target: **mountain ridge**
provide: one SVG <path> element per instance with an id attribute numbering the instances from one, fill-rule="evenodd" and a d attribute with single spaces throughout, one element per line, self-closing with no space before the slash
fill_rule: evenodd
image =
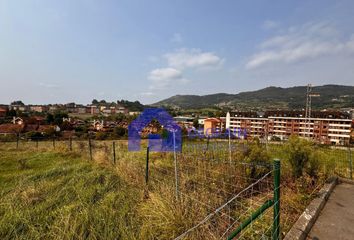
<path id="1" fill-rule="evenodd" d="M 268 109 L 301 109 L 305 108 L 306 96 L 306 90 L 307 86 L 296 86 L 284 88 L 274 86 L 270 86 L 265 88 L 254 91 L 246 91 L 235 94 L 227 93 L 218 93 L 203 95 L 183 95 L 179 94 L 152 104 L 152 106 L 163 107 L 168 107 L 186 109 L 217 108 L 227 108 L 247 110 Z M 312 88 L 312 92 L 320 93 L 320 97 L 312 98 L 312 105 L 314 109 L 335 108 L 341 108 L 354 107 L 354 86 L 350 86 L 333 84 L 326 84 L 328 85 L 315 86 Z"/>

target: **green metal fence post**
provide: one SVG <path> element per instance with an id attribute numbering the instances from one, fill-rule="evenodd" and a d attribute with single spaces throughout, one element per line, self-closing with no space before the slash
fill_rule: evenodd
<path id="1" fill-rule="evenodd" d="M 272 200 L 267 200 L 264 204 L 253 213 L 252 214 L 252 215 L 239 225 L 239 227 L 227 237 L 227 240 L 231 240 L 233 239 L 243 230 L 256 219 L 264 212 L 274 204 Z"/>
<path id="2" fill-rule="evenodd" d="M 274 162 L 274 199 L 273 197 L 274 202 L 273 229 L 272 236 L 274 237 L 271 239 L 275 240 L 279 240 L 280 238 L 280 161 L 279 159 L 275 159 Z"/>
<path id="3" fill-rule="evenodd" d="M 145 179 L 146 185 L 148 184 L 149 170 L 149 147 L 147 147 L 146 156 L 146 166 Z"/>

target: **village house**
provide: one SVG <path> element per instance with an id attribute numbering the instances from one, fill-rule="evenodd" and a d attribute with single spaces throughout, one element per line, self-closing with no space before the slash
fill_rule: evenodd
<path id="1" fill-rule="evenodd" d="M 67 103 L 66 105 L 65 103 L 65 108 L 67 112 L 71 113 L 75 113 L 76 109 L 76 104 L 74 103 Z"/>
<path id="2" fill-rule="evenodd" d="M 136 115 L 140 115 L 142 113 L 139 111 L 129 111 L 129 115 L 132 116 Z"/>
<path id="3" fill-rule="evenodd" d="M 63 122 L 67 122 L 71 123 L 72 121 L 70 117 L 66 118 L 67 117 L 63 117 L 62 120 Z"/>
<path id="4" fill-rule="evenodd" d="M 86 114 L 86 107 L 82 105 L 76 105 L 75 112 L 75 113 L 80 114 Z"/>
<path id="5" fill-rule="evenodd" d="M 58 104 L 54 104 L 56 105 L 49 105 L 48 107 L 48 111 L 52 113 L 57 111 L 65 109 L 64 108 L 64 106 L 60 104 L 60 105 Z"/>
<path id="6" fill-rule="evenodd" d="M 99 106 L 100 113 L 101 112 L 103 111 L 108 107 L 104 106 Z"/>
<path id="7" fill-rule="evenodd" d="M 8 109 L 4 107 L 0 107 L 0 117 L 5 117 L 7 113 Z"/>
<path id="8" fill-rule="evenodd" d="M 103 120 L 99 121 L 100 120 L 94 120 L 93 122 L 93 126 L 94 130 L 99 131 L 103 130 L 104 126 L 104 122 Z"/>
<path id="9" fill-rule="evenodd" d="M 114 114 L 118 111 L 117 110 L 115 106 L 111 106 L 110 109 L 112 114 Z"/>
<path id="10" fill-rule="evenodd" d="M 105 116 L 112 115 L 115 111 L 115 110 L 110 108 L 106 108 L 102 109 L 101 107 L 101 111 Z"/>
<path id="11" fill-rule="evenodd" d="M 34 116 L 30 118 L 30 121 L 40 125 L 43 124 L 45 124 L 46 121 L 44 117 L 40 116 Z"/>
<path id="12" fill-rule="evenodd" d="M 189 128 L 193 126 L 193 122 L 194 118 L 193 117 L 185 116 L 178 116 L 174 117 L 174 119 L 178 124 L 179 125 L 183 127 Z"/>
<path id="13" fill-rule="evenodd" d="M 26 112 L 29 110 L 29 107 L 25 105 L 19 105 L 15 104 L 17 105 L 10 105 L 10 109 L 13 110 L 17 111 Z"/>
<path id="14" fill-rule="evenodd" d="M 218 118 L 208 118 L 204 120 L 204 134 L 205 136 L 209 136 L 215 133 L 220 133 L 222 131 L 223 127 L 223 120 Z"/>
<path id="15" fill-rule="evenodd" d="M 72 126 L 75 127 L 85 126 L 86 125 L 85 121 L 79 119 L 75 119 L 72 123 Z"/>
<path id="16" fill-rule="evenodd" d="M 32 105 L 30 106 L 29 107 L 30 111 L 44 113 L 42 112 L 46 112 L 48 111 L 48 107 L 44 105 Z"/>
<path id="17" fill-rule="evenodd" d="M 18 125 L 23 125 L 24 124 L 24 120 L 22 118 L 18 117 L 13 117 L 12 123 Z"/>
<path id="18" fill-rule="evenodd" d="M 100 113 L 100 109 L 95 105 L 91 105 L 89 106 L 88 106 L 90 110 L 89 113 L 92 115 L 96 115 Z"/>
<path id="19" fill-rule="evenodd" d="M 102 131 L 107 132 L 111 131 L 116 127 L 119 125 L 116 122 L 112 121 L 106 121 L 100 120 L 102 121 L 96 120 L 94 120 L 93 123 L 93 129 L 96 131 Z"/>
<path id="20" fill-rule="evenodd" d="M 129 110 L 128 112 L 128 109 L 122 106 L 117 106 L 116 109 L 116 113 L 127 114 L 128 114 Z"/>
<path id="21" fill-rule="evenodd" d="M 67 118 L 64 117 L 63 120 L 63 122 L 67 122 L 68 123 L 73 127 L 75 128 L 76 127 L 84 126 L 86 125 L 85 121 L 84 121 L 80 119 L 73 119 L 69 117 Z"/>

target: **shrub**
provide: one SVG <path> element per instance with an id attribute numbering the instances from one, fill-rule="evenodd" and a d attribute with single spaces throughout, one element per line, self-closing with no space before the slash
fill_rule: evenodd
<path id="1" fill-rule="evenodd" d="M 321 166 L 321 160 L 324 158 L 323 153 L 318 150 L 314 151 L 310 154 L 310 157 L 305 169 L 305 172 L 311 177 L 317 178 L 319 174 Z"/>
<path id="2" fill-rule="evenodd" d="M 252 179 L 257 179 L 263 176 L 269 171 L 269 167 L 270 157 L 267 152 L 267 151 L 261 144 L 258 138 L 256 138 L 250 145 L 249 149 L 245 152 L 245 161 L 251 165 L 246 169 L 247 176 Z"/>
<path id="3" fill-rule="evenodd" d="M 54 127 L 50 127 L 50 128 L 45 129 L 44 134 L 44 136 L 49 138 L 50 137 L 54 137 L 56 135 L 56 131 L 55 131 Z"/>
<path id="4" fill-rule="evenodd" d="M 26 134 L 26 138 L 32 140 L 40 140 L 44 137 L 43 136 L 40 132 L 33 131 L 28 132 Z"/>
<path id="5" fill-rule="evenodd" d="M 299 138 L 298 136 L 292 135 L 286 145 L 285 149 L 287 153 L 288 157 L 287 160 L 288 160 L 291 167 L 292 172 L 292 176 L 295 178 L 301 177 L 303 175 L 303 171 L 304 169 L 307 165 L 310 158 L 311 150 L 312 143 L 309 141 L 305 139 Z"/>
<path id="6" fill-rule="evenodd" d="M 16 141 L 17 137 L 16 134 L 9 134 L 7 135 L 0 135 L 0 142 L 3 142 Z"/>
<path id="7" fill-rule="evenodd" d="M 103 140 L 107 139 L 108 135 L 107 133 L 103 132 L 97 132 L 95 136 L 95 139 L 98 140 Z"/>
<path id="8" fill-rule="evenodd" d="M 126 137 L 127 135 L 127 129 L 123 127 L 118 126 L 116 127 L 115 127 L 112 134 L 113 138 L 117 138 Z"/>

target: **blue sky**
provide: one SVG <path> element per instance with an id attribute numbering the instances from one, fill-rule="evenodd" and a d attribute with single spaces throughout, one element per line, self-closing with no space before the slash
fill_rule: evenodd
<path id="1" fill-rule="evenodd" d="M 0 104 L 20 99 L 27 103 L 62 103 L 74 101 L 78 103 L 89 103 L 93 98 L 114 101 L 119 99 L 138 100 L 144 103 L 151 103 L 178 94 L 206 94 L 222 92 L 233 93 L 258 89 L 269 86 L 287 87 L 311 83 L 315 85 L 330 84 L 354 85 L 354 1 L 328 1 L 324 0 L 312 1 L 263 1 L 159 0 L 122 0 L 118 1 L 70 0 L 54 1 L 46 0 L 0 0 L 0 77 L 1 87 Z"/>

